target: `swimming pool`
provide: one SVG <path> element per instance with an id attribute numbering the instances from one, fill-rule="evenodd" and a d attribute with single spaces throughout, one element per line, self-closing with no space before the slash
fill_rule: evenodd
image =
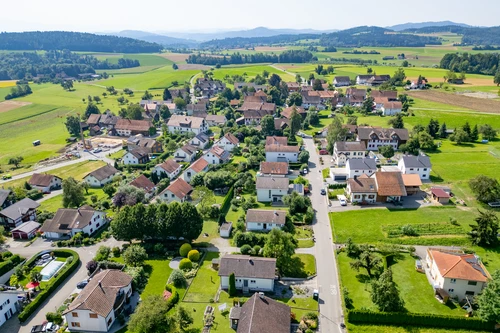
<path id="1" fill-rule="evenodd" d="M 50 280 L 55 273 L 60 270 L 65 263 L 60 261 L 59 261 L 54 260 L 49 263 L 41 270 L 42 280 L 42 281 L 46 281 Z"/>

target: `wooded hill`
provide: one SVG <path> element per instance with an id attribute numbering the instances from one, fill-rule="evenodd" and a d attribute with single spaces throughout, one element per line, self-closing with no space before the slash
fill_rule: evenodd
<path id="1" fill-rule="evenodd" d="M 484 46 L 489 45 L 495 45 L 500 46 L 500 26 L 494 27 L 471 27 L 449 26 L 444 26 L 440 27 L 428 27 L 417 29 L 409 29 L 404 32 L 411 33 L 447 33 L 445 32 L 460 34 L 458 35 L 463 35 L 462 40 L 462 44 L 469 45 L 480 45 Z"/>

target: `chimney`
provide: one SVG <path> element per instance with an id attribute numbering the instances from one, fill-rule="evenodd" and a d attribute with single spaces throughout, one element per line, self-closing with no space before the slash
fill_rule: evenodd
<path id="1" fill-rule="evenodd" d="M 259 292 L 259 297 L 262 299 L 264 299 L 265 295 L 264 296 L 264 292 Z"/>
<path id="2" fill-rule="evenodd" d="M 98 281 L 98 286 L 102 288 L 101 280 Z"/>

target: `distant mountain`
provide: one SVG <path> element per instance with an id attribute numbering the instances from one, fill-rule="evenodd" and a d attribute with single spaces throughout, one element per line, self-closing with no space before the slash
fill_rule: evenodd
<path id="1" fill-rule="evenodd" d="M 440 21 L 436 22 L 429 22 L 411 23 L 407 23 L 395 25 L 387 27 L 385 28 L 390 29 L 396 31 L 401 31 L 409 29 L 417 29 L 429 27 L 455 26 L 464 27 L 472 27 L 472 26 L 462 23 L 458 23 L 450 21 Z"/>
<path id="2" fill-rule="evenodd" d="M 125 30 L 115 33 L 110 33 L 115 36 L 132 38 L 145 41 L 159 44 L 165 46 L 176 47 L 180 47 L 195 48 L 199 43 L 196 41 L 187 39 L 171 37 L 169 36 L 152 33 L 144 31 L 132 30 Z"/>

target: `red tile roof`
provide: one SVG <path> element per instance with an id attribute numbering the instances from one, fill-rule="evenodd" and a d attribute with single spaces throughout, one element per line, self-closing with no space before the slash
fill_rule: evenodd
<path id="1" fill-rule="evenodd" d="M 464 254 L 448 253 L 436 250 L 428 250 L 428 254 L 435 263 L 440 273 L 443 277 L 450 278 L 473 281 L 486 282 L 491 278 L 490 275 L 482 263 L 472 254 Z"/>
<path id="2" fill-rule="evenodd" d="M 177 197 L 181 199 L 185 198 L 193 189 L 188 183 L 181 178 L 177 178 L 174 182 L 169 185 L 166 190 L 167 190 L 171 192 Z"/>
<path id="3" fill-rule="evenodd" d="M 155 189 L 155 184 L 145 176 L 143 175 L 141 175 L 129 184 L 133 186 L 142 189 L 147 193 Z"/>

